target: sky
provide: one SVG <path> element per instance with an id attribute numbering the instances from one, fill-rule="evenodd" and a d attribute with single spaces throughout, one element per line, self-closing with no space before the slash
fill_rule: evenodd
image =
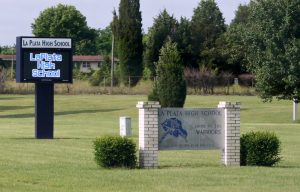
<path id="1" fill-rule="evenodd" d="M 102 29 L 109 25 L 112 19 L 112 12 L 114 9 L 118 10 L 119 0 L 0 0 L 0 4 L 1 8 L 0 13 L 0 46 L 8 45 L 10 46 L 15 44 L 16 38 L 18 36 L 32 36 L 31 29 L 31 25 L 34 21 L 44 9 L 57 5 L 59 3 L 73 5 L 85 16 L 89 27 L 97 29 L 101 28 Z M 194 9 L 198 6 L 200 0 L 140 0 L 140 8 L 142 15 L 143 30 L 147 32 L 149 27 L 151 27 L 153 23 L 153 18 L 157 17 L 160 12 L 165 8 L 169 14 L 173 14 L 178 19 L 182 16 L 190 19 L 192 17 Z M 251 0 L 215 0 L 219 7 L 227 24 L 229 24 L 234 17 L 237 8 L 239 4 L 246 4 Z"/>

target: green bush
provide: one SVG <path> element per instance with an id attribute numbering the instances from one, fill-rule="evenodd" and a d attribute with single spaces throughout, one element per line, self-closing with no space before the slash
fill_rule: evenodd
<path id="1" fill-rule="evenodd" d="M 266 132 L 249 132 L 251 133 L 244 134 L 242 135 L 241 140 L 241 148 L 240 152 L 241 156 L 241 165 L 246 166 L 244 165 L 257 166 L 272 166 L 279 162 L 281 159 L 279 155 L 280 155 L 280 142 L 276 135 L 274 133 Z"/>
<path id="2" fill-rule="evenodd" d="M 2 93 L 4 91 L 6 78 L 6 73 L 5 69 L 1 66 L 0 67 L 0 93 Z"/>
<path id="3" fill-rule="evenodd" d="M 112 167 L 121 167 L 134 168 L 136 165 L 137 160 L 136 155 L 136 146 L 134 142 L 130 139 L 125 137 L 124 138 L 119 136 L 102 136 L 104 137 L 97 138 L 94 142 L 94 148 L 95 160 L 96 162 L 99 166 L 107 168 Z"/>
<path id="4" fill-rule="evenodd" d="M 99 86 L 103 78 L 102 75 L 101 70 L 96 70 L 98 71 L 94 71 L 89 79 L 89 82 L 91 86 Z"/>
<path id="5" fill-rule="evenodd" d="M 152 74 L 150 69 L 147 67 L 145 67 L 143 71 L 143 80 L 151 80 L 153 76 L 153 74 Z"/>
<path id="6" fill-rule="evenodd" d="M 101 84 L 106 85 L 110 85 L 110 67 L 109 58 L 107 57 L 103 58 L 105 59 L 104 63 L 101 65 L 100 69 L 97 70 L 93 72 L 89 79 L 89 82 L 91 86 L 99 86 Z"/>
<path id="7" fill-rule="evenodd" d="M 148 101 L 159 101 L 157 90 L 157 87 L 156 82 L 153 87 L 152 92 L 151 91 L 148 95 Z"/>

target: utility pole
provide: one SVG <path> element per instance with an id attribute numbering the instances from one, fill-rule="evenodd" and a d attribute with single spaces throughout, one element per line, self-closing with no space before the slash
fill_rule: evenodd
<path id="1" fill-rule="evenodd" d="M 14 49 L 12 48 L 11 62 L 11 68 L 10 72 L 11 80 L 13 79 L 13 73 L 14 67 L 13 69 L 14 61 Z"/>
<path id="2" fill-rule="evenodd" d="M 111 94 L 113 89 L 114 83 L 114 36 L 112 33 L 112 42 L 111 57 L 111 90 L 110 88 Z"/>

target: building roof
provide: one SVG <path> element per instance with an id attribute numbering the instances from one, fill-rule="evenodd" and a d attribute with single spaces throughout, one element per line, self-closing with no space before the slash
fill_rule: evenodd
<path id="1" fill-rule="evenodd" d="M 74 55 L 73 57 L 73 61 L 77 61 L 78 62 L 83 61 L 98 62 L 102 61 L 104 60 L 103 56 L 99 55 Z"/>
<path id="2" fill-rule="evenodd" d="M 16 60 L 16 56 L 14 55 L 6 55 L 0 54 L 0 59 L 5 60 Z"/>

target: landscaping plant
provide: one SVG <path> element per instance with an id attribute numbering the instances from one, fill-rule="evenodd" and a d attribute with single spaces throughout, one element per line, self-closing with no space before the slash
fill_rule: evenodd
<path id="1" fill-rule="evenodd" d="M 241 138 L 241 165 L 260 166 L 272 166 L 279 162 L 281 160 L 280 155 L 280 142 L 278 138 L 274 133 L 266 132 L 251 132 L 249 133 L 243 134 Z"/>
<path id="2" fill-rule="evenodd" d="M 99 138 L 97 138 L 94 142 L 94 148 L 95 160 L 98 165 L 102 167 L 108 168 L 113 167 L 121 167 L 134 168 L 136 165 L 137 160 L 136 155 L 136 144 L 130 139 L 125 137 L 115 136 L 103 136 Z"/>

